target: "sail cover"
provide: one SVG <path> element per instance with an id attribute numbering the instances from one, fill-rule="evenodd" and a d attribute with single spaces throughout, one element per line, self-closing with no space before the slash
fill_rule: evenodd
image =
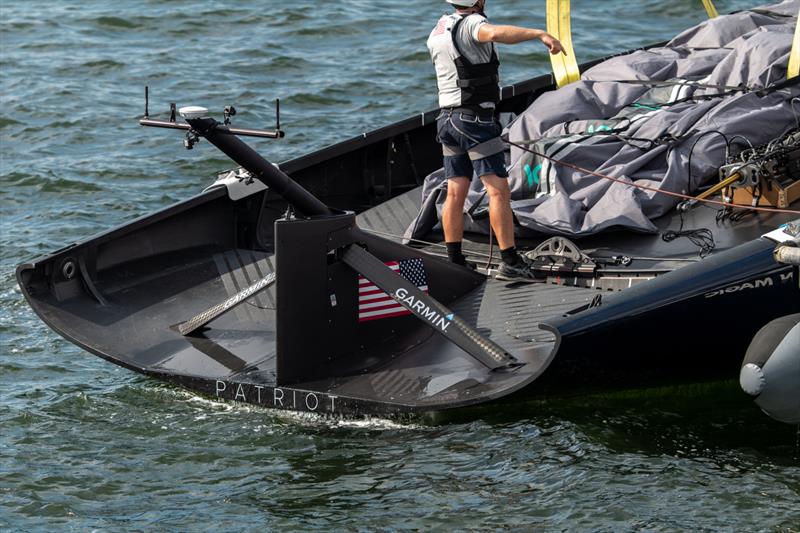
<path id="1" fill-rule="evenodd" d="M 587 70 L 579 81 L 543 95 L 505 128 L 504 135 L 512 143 L 508 157 L 513 209 L 518 223 L 517 232 L 584 236 L 615 227 L 641 232 L 656 232 L 652 220 L 674 208 L 679 198 L 631 187 L 626 182 L 688 195 L 716 179 L 717 168 L 726 163 L 726 151 L 733 155 L 750 145 L 759 146 L 798 126 L 800 85 L 785 82 L 800 0 L 794 0 L 710 19 L 681 33 L 664 46 L 617 56 Z M 405 236 L 418 239 L 437 225 L 446 190 L 442 169 L 425 178 L 422 209 Z M 465 209 L 474 216 L 488 205 L 480 181 L 474 178 Z M 524 150 L 520 146 L 625 182 L 618 183 L 555 163 Z M 480 233 L 488 232 L 487 217 L 467 216 L 464 229 Z"/>

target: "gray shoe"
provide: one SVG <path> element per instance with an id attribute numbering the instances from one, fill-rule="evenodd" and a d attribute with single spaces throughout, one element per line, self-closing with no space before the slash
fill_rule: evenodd
<path id="1" fill-rule="evenodd" d="M 543 282 L 545 279 L 538 279 L 536 276 L 531 264 L 521 257 L 520 258 L 515 265 L 509 265 L 504 262 L 501 263 L 495 274 L 495 279 L 509 281 L 536 282 Z"/>

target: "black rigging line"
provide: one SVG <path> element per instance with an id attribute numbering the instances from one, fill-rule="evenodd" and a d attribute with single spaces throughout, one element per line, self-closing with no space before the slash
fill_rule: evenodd
<path id="1" fill-rule="evenodd" d="M 669 230 L 662 233 L 662 240 L 665 242 L 670 242 L 682 237 L 688 238 L 691 242 L 700 248 L 700 257 L 704 258 L 714 250 L 716 246 L 713 234 L 708 228 L 702 228 L 687 230 L 683 230 L 685 213 L 680 210 L 680 226 L 679 230 Z"/>

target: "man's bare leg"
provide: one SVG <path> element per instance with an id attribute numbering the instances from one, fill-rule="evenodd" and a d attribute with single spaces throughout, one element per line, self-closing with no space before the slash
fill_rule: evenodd
<path id="1" fill-rule="evenodd" d="M 515 244 L 514 228 L 513 223 L 513 214 L 510 205 L 511 196 L 507 178 L 501 178 L 494 174 L 481 176 L 489 198 L 489 208 L 490 222 L 496 236 L 498 244 L 502 250 L 514 248 Z"/>
<path id="2" fill-rule="evenodd" d="M 496 275 L 498 279 L 515 280 L 513 279 L 535 280 L 535 275 L 526 262 L 518 253 L 515 246 L 513 214 L 510 204 L 510 190 L 507 178 L 501 178 L 492 173 L 481 177 L 489 197 L 489 205 L 490 223 L 496 235 L 502 258 L 502 262 Z"/>
<path id="3" fill-rule="evenodd" d="M 466 263 L 461 248 L 461 243 L 463 239 L 463 212 L 465 200 L 469 191 L 470 183 L 470 179 L 466 177 L 453 177 L 448 180 L 447 195 L 442 211 L 442 224 L 449 257 L 451 261 L 462 265 Z"/>

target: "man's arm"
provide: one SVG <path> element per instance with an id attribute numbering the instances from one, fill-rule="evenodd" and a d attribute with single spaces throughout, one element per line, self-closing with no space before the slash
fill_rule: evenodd
<path id="1" fill-rule="evenodd" d="M 495 42 L 505 44 L 515 44 L 527 41 L 540 40 L 548 49 L 551 54 L 566 53 L 561 44 L 556 38 L 542 30 L 508 25 L 494 25 L 486 22 L 479 27 L 477 36 L 479 41 L 484 43 L 489 42 Z"/>

